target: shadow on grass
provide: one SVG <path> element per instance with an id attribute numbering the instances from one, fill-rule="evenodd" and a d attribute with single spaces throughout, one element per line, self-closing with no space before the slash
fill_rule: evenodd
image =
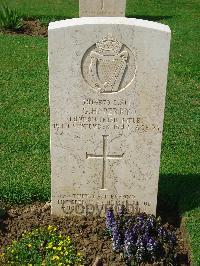
<path id="1" fill-rule="evenodd" d="M 141 15 L 131 14 L 127 14 L 126 17 L 129 18 L 134 18 L 146 20 L 153 21 L 158 21 L 166 19 L 170 19 L 173 17 L 171 16 L 155 16 Z"/>
<path id="2" fill-rule="evenodd" d="M 157 212 L 162 218 L 168 220 L 169 216 L 172 217 L 173 224 L 180 225 L 181 217 L 184 213 L 194 209 L 200 206 L 200 175 L 176 175 L 170 174 L 172 175 L 161 175 L 159 181 L 158 201 Z"/>

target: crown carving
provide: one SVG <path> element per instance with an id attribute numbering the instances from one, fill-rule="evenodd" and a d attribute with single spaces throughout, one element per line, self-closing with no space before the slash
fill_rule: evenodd
<path id="1" fill-rule="evenodd" d="M 98 42 L 96 44 L 97 49 L 99 53 L 103 53 L 105 54 L 109 53 L 110 55 L 110 53 L 117 54 L 119 53 L 123 45 L 123 44 L 118 41 L 114 38 L 113 38 L 111 34 L 109 34 L 106 36 Z"/>

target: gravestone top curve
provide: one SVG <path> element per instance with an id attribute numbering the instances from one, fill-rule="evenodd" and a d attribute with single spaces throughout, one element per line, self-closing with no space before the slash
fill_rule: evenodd
<path id="1" fill-rule="evenodd" d="M 146 20 L 132 18 L 118 17 L 106 17 L 106 19 L 102 17 L 85 17 L 81 18 L 76 18 L 51 22 L 49 24 L 48 30 L 52 30 L 60 28 L 71 27 L 69 26 L 87 25 L 104 24 L 104 25 L 108 24 L 113 25 L 111 24 L 120 25 L 122 24 L 127 25 L 132 25 L 136 27 L 141 27 L 147 29 L 153 29 L 163 31 L 167 31 L 165 32 L 171 33 L 171 31 L 168 25 L 163 24 Z"/>
<path id="2" fill-rule="evenodd" d="M 79 0 L 79 17 L 124 17 L 125 15 L 126 4 L 126 0 Z"/>

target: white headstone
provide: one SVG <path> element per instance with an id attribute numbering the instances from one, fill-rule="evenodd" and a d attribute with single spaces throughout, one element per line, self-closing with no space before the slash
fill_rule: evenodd
<path id="1" fill-rule="evenodd" d="M 49 64 L 50 86 L 51 138 L 52 199 L 52 213 L 57 215 L 74 214 L 103 214 L 106 208 L 111 205 L 115 207 L 124 204 L 130 210 L 156 214 L 156 209 L 161 146 L 165 100 L 170 42 L 170 30 L 168 26 L 152 22 L 134 19 L 120 18 L 81 18 L 51 23 L 49 27 Z"/>
<path id="2" fill-rule="evenodd" d="M 125 15 L 126 4 L 126 0 L 79 0 L 79 17 L 124 17 Z"/>

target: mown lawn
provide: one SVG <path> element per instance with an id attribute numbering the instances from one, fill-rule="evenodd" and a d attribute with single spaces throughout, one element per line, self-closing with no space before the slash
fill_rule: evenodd
<path id="1" fill-rule="evenodd" d="M 161 162 L 159 190 L 159 202 L 170 208 L 176 208 L 184 218 L 191 245 L 194 265 L 200 265 L 200 177 L 199 128 L 199 81 L 200 73 L 199 50 L 200 36 L 199 32 L 200 16 L 200 2 L 196 0 L 142 0 L 128 0 L 126 15 L 130 17 L 142 18 L 159 22 L 169 25 L 172 31 L 172 37 L 165 116 L 164 133 Z M 47 39 L 42 37 L 19 36 L 0 34 L 0 56 L 1 60 L 0 69 L 1 112 L 0 116 L 1 122 L 1 173 L 0 200 L 13 203 L 22 203 L 40 200 L 44 201 L 50 199 L 50 168 L 49 135 L 48 83 L 47 48 Z M 59 19 L 78 17 L 78 0 L 36 0 L 32 1 L 20 0 L 5 0 L 10 6 L 16 8 L 22 16 L 39 19 L 43 22 Z"/>
<path id="2" fill-rule="evenodd" d="M 1 79 L 0 83 L 1 91 L 1 103 L 2 107 L 1 114 L 1 169 L 1 174 L 0 199 L 4 199 L 11 202 L 25 202 L 35 200 L 45 200 L 49 198 L 50 190 L 49 134 L 48 85 L 47 44 L 47 39 L 23 36 L 18 36 L 0 35 L 0 43 L 1 47 L 0 51 L 1 61 L 0 73 Z"/>

